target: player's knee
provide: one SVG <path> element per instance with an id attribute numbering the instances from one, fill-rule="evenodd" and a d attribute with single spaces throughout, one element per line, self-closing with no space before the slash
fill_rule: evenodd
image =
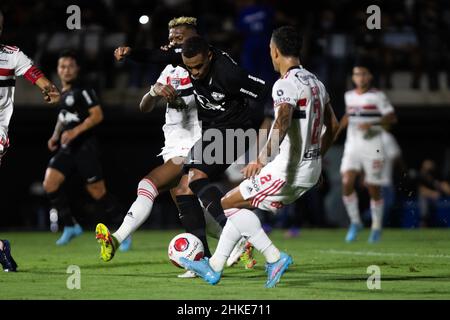
<path id="1" fill-rule="evenodd" d="M 42 184 L 44 189 L 46 193 L 52 193 L 58 190 L 60 186 L 60 183 L 52 179 L 44 179 L 43 184 Z"/>
<path id="2" fill-rule="evenodd" d="M 189 195 L 193 195 L 193 193 L 191 189 L 188 186 L 180 185 L 174 188 L 173 189 L 173 194 L 176 196 Z"/>

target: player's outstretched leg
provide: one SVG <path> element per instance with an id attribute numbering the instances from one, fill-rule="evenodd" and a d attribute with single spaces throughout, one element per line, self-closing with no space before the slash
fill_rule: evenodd
<path id="1" fill-rule="evenodd" d="M 209 262 L 209 258 L 205 257 L 198 261 L 192 261 L 182 257 L 180 261 L 185 268 L 189 270 L 194 272 L 203 279 L 210 284 L 213 285 L 217 284 L 220 281 L 222 272 L 218 272 L 214 270 L 211 266 Z"/>
<path id="2" fill-rule="evenodd" d="M 0 240 L 0 262 L 5 272 L 16 272 L 18 267 L 17 264 L 13 258 L 11 254 L 11 248 L 10 244 L 8 240 Z"/>
<path id="3" fill-rule="evenodd" d="M 112 235 L 107 227 L 104 224 L 100 223 L 96 225 L 96 238 L 98 242 L 99 242 L 101 246 L 101 250 L 100 255 L 101 259 L 106 262 L 110 261 L 114 256 L 119 244 L 118 240 Z"/>
<path id="4" fill-rule="evenodd" d="M 288 253 L 281 252 L 280 255 L 280 259 L 275 262 L 271 263 L 266 263 L 266 271 L 268 276 L 267 279 L 265 286 L 267 288 L 273 288 L 280 281 L 281 277 L 288 268 L 293 262 L 292 257 L 287 254 Z"/>

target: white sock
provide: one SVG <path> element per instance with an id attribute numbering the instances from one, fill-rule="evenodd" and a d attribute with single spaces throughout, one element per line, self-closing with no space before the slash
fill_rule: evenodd
<path id="1" fill-rule="evenodd" d="M 280 259 L 280 253 L 278 249 L 274 246 L 272 242 L 262 228 L 261 223 L 258 217 L 251 211 L 247 209 L 241 209 L 228 216 L 229 222 L 230 220 L 243 236 L 247 237 L 249 242 L 259 251 L 264 255 L 268 263 L 272 263 Z"/>
<path id="2" fill-rule="evenodd" d="M 384 207 L 384 203 L 383 199 L 379 199 L 381 200 L 371 200 L 370 203 L 371 210 L 372 224 L 372 230 L 381 230 L 382 228 L 383 213 Z"/>
<path id="3" fill-rule="evenodd" d="M 209 262 L 213 270 L 217 272 L 222 272 L 224 266 L 234 247 L 241 237 L 241 233 L 239 231 L 229 219 L 224 227 L 217 246 L 215 251 L 213 255 L 210 259 Z"/>
<path id="4" fill-rule="evenodd" d="M 351 222 L 351 223 L 356 224 L 361 224 L 361 222 L 359 210 L 358 198 L 356 192 L 354 192 L 348 196 L 343 196 L 342 199 Z"/>
<path id="5" fill-rule="evenodd" d="M 138 183 L 137 197 L 135 201 L 130 208 L 127 213 L 121 226 L 113 235 L 120 243 L 133 233 L 137 229 L 141 226 L 144 221 L 148 218 L 151 212 L 153 205 L 154 201 L 158 194 L 157 190 L 153 183 L 148 179 L 143 179 Z"/>

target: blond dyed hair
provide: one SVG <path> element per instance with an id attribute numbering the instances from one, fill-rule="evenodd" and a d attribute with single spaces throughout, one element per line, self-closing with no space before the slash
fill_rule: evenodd
<path id="1" fill-rule="evenodd" d="M 173 19 L 169 21 L 168 26 L 169 29 L 180 26 L 185 25 L 190 26 L 195 28 L 197 25 L 197 18 L 193 17 L 187 17 L 183 16 L 181 17 L 173 18 Z"/>

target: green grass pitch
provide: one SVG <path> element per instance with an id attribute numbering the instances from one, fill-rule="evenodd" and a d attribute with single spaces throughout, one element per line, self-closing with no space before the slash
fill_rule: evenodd
<path id="1" fill-rule="evenodd" d="M 167 246 L 171 238 L 182 231 L 139 231 L 134 235 L 132 252 L 118 252 L 112 261 L 105 263 L 99 259 L 99 248 L 94 238 L 94 232 L 86 230 L 83 235 L 64 247 L 56 247 L 55 242 L 59 234 L 43 233 L 2 233 L 1 237 L 11 240 L 13 255 L 19 265 L 19 273 L 0 273 L 0 299 L 173 299 L 178 300 L 201 299 L 267 299 L 271 300 L 286 299 L 450 299 L 450 230 L 441 229 L 415 230 L 385 230 L 381 243 L 371 245 L 367 243 L 368 231 L 362 232 L 357 243 L 344 244 L 345 229 L 327 230 L 303 230 L 298 238 L 285 240 L 280 230 L 270 235 L 275 244 L 292 255 L 294 262 L 275 289 L 267 289 L 263 287 L 266 278 L 262 256 L 257 254 L 258 263 L 254 270 L 246 270 L 240 265 L 225 269 L 221 282 L 214 287 L 198 279 L 180 279 L 176 276 L 183 271 L 170 263 L 167 256 Z M 381 273 L 381 290 L 368 290 L 367 285 L 367 268 L 372 265 L 379 265 Z M 68 290 L 66 283 L 70 275 L 66 269 L 71 265 L 79 266 L 81 274 L 81 289 Z M 217 241 L 213 239 L 210 245 L 215 246 Z"/>

